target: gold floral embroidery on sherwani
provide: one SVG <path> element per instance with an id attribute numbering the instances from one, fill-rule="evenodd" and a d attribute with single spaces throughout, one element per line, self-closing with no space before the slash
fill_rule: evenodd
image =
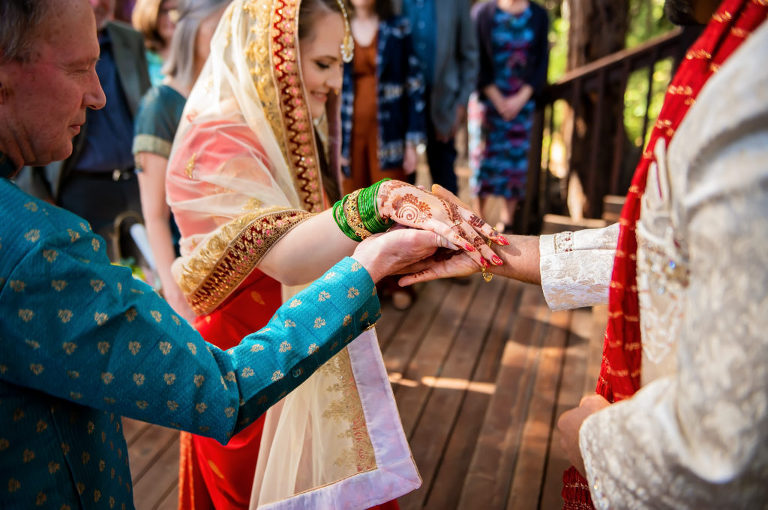
<path id="1" fill-rule="evenodd" d="M 318 147 L 301 77 L 298 38 L 299 0 L 233 0 L 221 21 L 211 44 L 211 54 L 186 105 L 171 154 L 167 177 L 168 199 L 181 232 L 181 256 L 174 265 L 174 275 L 197 314 L 214 311 L 259 264 L 266 252 L 295 226 L 325 208 L 318 150 L 326 151 L 332 174 L 339 164 L 339 100 L 333 93 L 329 96 L 325 117 L 317 123 L 325 147 Z M 343 507 L 366 508 L 394 499 L 418 487 L 420 482 L 400 421 L 373 329 L 348 340 L 349 346 L 267 413 L 252 494 L 252 508 L 286 509 Z M 342 295 L 321 295 L 318 300 L 347 300 L 359 291 L 353 288 Z M 323 327 L 323 319 L 311 317 L 305 327 Z M 289 301 L 297 289 L 283 287 L 283 299 Z"/>

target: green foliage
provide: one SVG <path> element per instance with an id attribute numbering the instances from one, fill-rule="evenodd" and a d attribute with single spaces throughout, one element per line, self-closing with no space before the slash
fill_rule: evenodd
<path id="1" fill-rule="evenodd" d="M 663 12 L 664 0 L 628 0 L 630 21 L 626 37 L 626 47 L 631 48 L 663 34 L 673 29 L 673 25 L 666 19 Z M 548 77 L 550 83 L 556 82 L 565 72 L 567 61 L 567 49 L 569 25 L 568 16 L 568 2 L 561 0 L 545 0 L 541 2 L 548 10 L 551 22 L 549 38 L 551 47 Z M 624 112 L 625 124 L 628 139 L 639 148 L 643 143 L 643 121 L 648 95 L 648 70 L 640 70 L 630 76 L 625 96 L 625 108 Z M 648 128 L 646 132 L 646 138 L 651 126 L 658 115 L 666 88 L 671 78 L 671 61 L 667 60 L 659 63 L 653 71 L 652 89 Z M 555 126 L 559 125 L 563 115 L 559 110 L 555 114 Z"/>
<path id="2" fill-rule="evenodd" d="M 630 76 L 625 94 L 624 107 L 624 115 L 626 135 L 629 141 L 636 147 L 644 146 L 649 136 L 652 125 L 659 114 L 667 85 L 671 79 L 672 65 L 671 59 L 666 59 L 658 62 L 654 70 L 651 82 L 652 86 L 650 105 L 648 109 L 648 116 L 649 120 L 646 129 L 644 140 L 643 135 L 643 123 L 648 95 L 648 70 L 638 70 Z"/>
<path id="3" fill-rule="evenodd" d="M 644 141 L 643 136 L 643 121 L 648 99 L 648 70 L 640 70 L 635 72 L 630 76 L 625 94 L 625 104 L 624 115 L 626 134 L 629 141 L 637 147 L 644 146 L 653 123 L 659 114 L 666 88 L 671 78 L 672 68 L 672 61 L 668 59 L 658 63 L 652 73 L 650 104 L 648 108 L 648 123 Z M 626 47 L 631 48 L 670 31 L 674 27 L 663 14 L 664 0 L 630 0 L 630 23 L 626 39 Z"/>
<path id="4" fill-rule="evenodd" d="M 663 12 L 664 0 L 630 0 L 630 21 L 628 31 L 626 38 L 626 47 L 631 48 L 671 30 L 673 26 L 666 18 Z"/>

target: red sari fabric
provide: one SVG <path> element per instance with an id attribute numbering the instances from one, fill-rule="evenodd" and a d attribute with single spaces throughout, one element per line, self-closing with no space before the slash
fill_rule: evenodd
<path id="1" fill-rule="evenodd" d="M 248 509 L 264 421 L 263 416 L 236 435 L 225 446 L 213 439 L 182 432 L 180 440 L 179 510 Z M 282 301 L 280 283 L 258 270 L 253 270 L 249 276 L 227 300 L 212 313 L 197 318 L 194 325 L 205 340 L 223 349 L 233 347 L 245 336 L 265 326 L 272 317 Z"/>
<path id="2" fill-rule="evenodd" d="M 635 228 L 640 216 L 641 198 L 645 189 L 648 171 L 654 159 L 653 149 L 660 138 L 666 141 L 667 145 L 706 82 L 753 31 L 767 18 L 768 6 L 767 0 L 723 0 L 700 38 L 691 46 L 667 90 L 663 106 L 650 137 L 648 144 L 636 169 L 620 219 L 620 229 L 609 294 L 609 313 L 600 372 L 596 392 L 612 403 L 631 397 L 640 387 L 642 350 L 639 318 L 640 314 L 636 282 L 636 260 L 637 246 Z M 593 508 L 587 480 L 572 466 L 564 475 L 563 499 L 565 509 Z"/>

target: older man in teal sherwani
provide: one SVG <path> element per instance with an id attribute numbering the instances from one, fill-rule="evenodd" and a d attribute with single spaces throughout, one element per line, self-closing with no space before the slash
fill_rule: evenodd
<path id="1" fill-rule="evenodd" d="M 276 313 L 266 328 L 245 337 L 239 345 L 224 352 L 208 343 L 147 285 L 133 277 L 127 268 L 110 264 L 103 241 L 81 217 L 26 194 L 9 180 L 24 165 L 41 165 L 70 156 L 73 136 L 78 133 L 87 109 L 100 109 L 106 101 L 94 68 L 99 54 L 94 17 L 87 0 L 4 0 L 0 5 L 0 383 L 0 508 L 133 508 L 131 478 L 120 415 L 214 437 L 223 443 L 312 374 L 317 368 L 373 323 L 380 315 L 374 282 L 384 275 L 433 252 L 437 241 L 435 234 L 402 230 L 360 243 L 353 258 L 345 258 Z"/>

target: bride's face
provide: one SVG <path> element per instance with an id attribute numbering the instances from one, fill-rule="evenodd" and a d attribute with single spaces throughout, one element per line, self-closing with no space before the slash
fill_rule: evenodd
<path id="1" fill-rule="evenodd" d="M 342 85 L 343 67 L 343 62 L 341 54 L 341 46 L 344 35 L 344 24 L 342 16 L 338 13 L 322 12 L 316 16 L 312 28 L 307 36 L 299 41 L 300 59 L 304 87 L 307 94 L 310 112 L 314 119 L 320 118 L 323 114 L 329 93 L 334 90 L 339 91 Z"/>

